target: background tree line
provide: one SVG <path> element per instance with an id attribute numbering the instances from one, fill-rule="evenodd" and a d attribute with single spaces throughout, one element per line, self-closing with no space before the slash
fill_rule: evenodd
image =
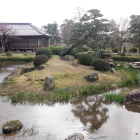
<path id="1" fill-rule="evenodd" d="M 58 26 L 57 22 L 47 24 L 42 27 L 45 31 L 51 35 L 52 35 L 51 44 L 52 45 L 64 44 L 70 49 L 66 50 L 69 51 L 75 47 L 80 46 L 86 46 L 90 48 L 95 51 L 97 51 L 101 49 L 113 48 L 117 48 L 118 52 L 125 51 L 125 44 L 129 45 L 131 43 L 136 46 L 139 50 L 139 54 L 140 52 L 140 15 L 132 15 L 131 14 L 130 19 L 121 19 L 118 21 L 105 19 L 103 18 L 103 14 L 101 14 L 99 10 L 95 9 L 88 10 L 86 13 L 82 8 L 77 8 L 75 15 L 73 19 L 65 19 L 62 24 Z"/>

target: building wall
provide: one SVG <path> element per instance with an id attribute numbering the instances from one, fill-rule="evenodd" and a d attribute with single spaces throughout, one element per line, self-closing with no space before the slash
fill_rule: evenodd
<path id="1" fill-rule="evenodd" d="M 49 44 L 49 39 L 46 37 L 21 37 L 23 38 L 18 38 L 10 43 L 10 47 L 13 49 L 28 49 L 26 50 L 31 49 L 36 49 L 42 47 L 47 47 Z"/>

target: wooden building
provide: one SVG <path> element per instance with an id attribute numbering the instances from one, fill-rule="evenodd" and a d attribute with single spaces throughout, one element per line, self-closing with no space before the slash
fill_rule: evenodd
<path id="1" fill-rule="evenodd" d="M 51 36 L 40 29 L 36 27 L 30 23 L 0 23 L 0 26 L 3 25 L 7 28 L 12 29 L 10 30 L 14 31 L 12 35 L 11 33 L 11 39 L 9 36 L 9 39 L 6 45 L 6 49 L 17 50 L 22 50 L 24 51 L 31 50 L 35 51 L 36 49 L 41 47 L 45 47 L 49 46 L 49 44 Z"/>

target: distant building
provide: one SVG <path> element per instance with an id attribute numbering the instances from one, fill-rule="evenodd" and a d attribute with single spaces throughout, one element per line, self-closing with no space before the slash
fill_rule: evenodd
<path id="1" fill-rule="evenodd" d="M 49 46 L 49 42 L 50 42 L 51 35 L 45 33 L 45 32 L 31 24 L 32 23 L 0 23 L 0 27 L 2 25 L 3 27 L 3 25 L 7 28 L 9 28 L 14 31 L 14 34 L 10 35 L 12 36 L 11 39 L 9 39 L 6 45 L 6 49 L 17 50 L 22 50 L 24 51 L 31 50 L 35 51 L 36 49 L 41 47 L 45 47 Z M 3 34 L 0 34 L 0 39 L 2 35 Z M 1 43 L 0 45 L 0 50 L 1 48 Z"/>

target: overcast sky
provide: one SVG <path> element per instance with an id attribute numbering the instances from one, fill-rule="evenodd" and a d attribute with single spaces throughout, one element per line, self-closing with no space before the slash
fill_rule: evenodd
<path id="1" fill-rule="evenodd" d="M 69 19 L 73 18 L 76 8 L 79 7 L 85 10 L 86 11 L 92 9 L 99 9 L 106 19 L 116 19 L 129 17 L 130 15 L 135 14 L 140 15 L 140 0 L 0 0 L 0 22 L 29 23 L 31 23 L 36 26 L 40 28 L 43 25 L 45 25 L 49 23 L 53 23 L 53 21 L 55 21 L 60 25 L 63 21 L 65 19 Z"/>

